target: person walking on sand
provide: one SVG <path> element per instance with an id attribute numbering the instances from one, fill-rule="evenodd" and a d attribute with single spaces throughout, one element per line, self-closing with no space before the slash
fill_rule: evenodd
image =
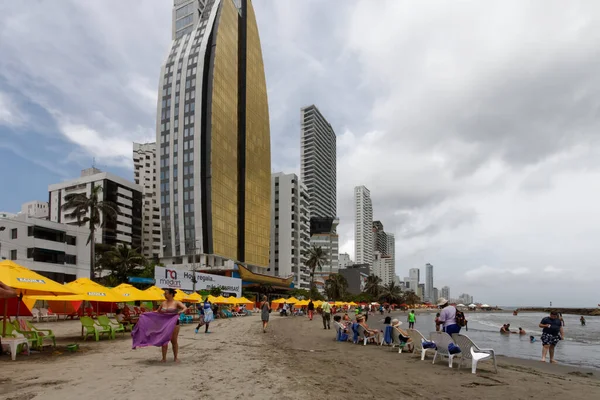
<path id="1" fill-rule="evenodd" d="M 311 320 L 312 322 L 314 311 L 314 304 L 312 300 L 313 299 L 309 299 L 308 308 L 307 307 L 309 320 Z"/>
<path id="2" fill-rule="evenodd" d="M 205 334 L 209 334 L 209 328 L 210 322 L 214 321 L 214 314 L 212 309 L 212 305 L 209 300 L 208 295 L 202 305 L 201 314 L 202 314 L 202 318 L 200 322 L 197 326 L 195 330 L 196 335 L 198 333 L 201 326 L 204 325 L 205 327 Z"/>
<path id="3" fill-rule="evenodd" d="M 416 317 L 414 309 L 413 311 L 412 309 L 408 315 L 408 319 L 407 320 L 409 324 L 409 329 L 414 329 L 414 325 L 416 321 Z"/>
<path id="4" fill-rule="evenodd" d="M 271 311 L 271 307 L 270 306 L 266 295 L 263 295 L 262 299 L 261 308 L 261 317 L 263 328 L 263 333 L 266 333 L 266 329 L 269 321 L 269 315 Z"/>
<path id="5" fill-rule="evenodd" d="M 324 302 L 321 307 L 322 309 L 322 316 L 324 329 L 330 329 L 331 313 L 331 306 L 328 302 Z"/>
<path id="6" fill-rule="evenodd" d="M 555 348 L 559 341 L 564 339 L 564 334 L 563 325 L 556 311 L 551 311 L 550 316 L 542 319 L 539 325 L 540 328 L 543 328 L 541 339 L 543 347 L 542 350 L 542 362 L 546 362 L 546 359 L 548 352 L 550 357 L 550 363 L 557 363 L 554 358 Z"/>
<path id="7" fill-rule="evenodd" d="M 184 313 L 188 308 L 181 302 L 174 299 L 176 293 L 175 289 L 170 288 L 165 290 L 165 294 L 164 295 L 166 300 L 162 303 L 158 310 L 159 313 L 177 314 Z M 171 338 L 172 349 L 174 357 L 174 362 L 179 363 L 180 362 L 178 358 L 178 336 L 180 328 L 178 320 L 173 331 Z M 161 362 L 165 363 L 168 349 L 168 344 L 162 346 L 162 358 Z"/>

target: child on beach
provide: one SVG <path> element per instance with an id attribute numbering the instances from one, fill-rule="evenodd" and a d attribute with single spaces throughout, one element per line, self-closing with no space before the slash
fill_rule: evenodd
<path id="1" fill-rule="evenodd" d="M 435 325 L 436 331 L 440 331 L 441 327 L 441 324 L 439 322 L 440 313 L 437 313 L 436 316 L 435 321 Z"/>

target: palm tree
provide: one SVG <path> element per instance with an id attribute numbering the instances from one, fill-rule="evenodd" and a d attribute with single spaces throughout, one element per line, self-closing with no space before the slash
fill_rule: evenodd
<path id="1" fill-rule="evenodd" d="M 114 221 L 119 213 L 119 209 L 118 205 L 112 202 L 99 200 L 99 195 L 102 190 L 102 186 L 96 186 L 92 184 L 91 192 L 89 197 L 84 193 L 73 193 L 65 196 L 65 203 L 61 208 L 66 211 L 70 211 L 68 215 L 76 218 L 79 226 L 87 223 L 89 227 L 90 233 L 87 242 L 90 246 L 90 278 L 94 280 L 95 254 L 95 234 L 97 226 L 103 228 L 107 221 Z"/>
<path id="2" fill-rule="evenodd" d="M 331 274 L 325 282 L 325 290 L 330 301 L 331 300 L 341 300 L 345 296 L 348 287 L 348 283 L 346 279 L 343 275 L 339 274 Z"/>
<path id="3" fill-rule="evenodd" d="M 127 281 L 128 276 L 135 276 L 144 270 L 145 258 L 134 249 L 126 245 L 121 244 L 105 254 L 105 255 L 110 261 L 111 276 L 115 278 L 118 283 L 123 283 Z"/>
<path id="4" fill-rule="evenodd" d="M 313 291 L 314 285 L 314 274 L 317 269 L 320 271 L 327 260 L 327 255 L 325 251 L 320 247 L 314 246 L 307 250 L 306 250 L 304 254 L 306 258 L 305 264 L 310 270 L 310 282 L 311 292 Z"/>
<path id="5" fill-rule="evenodd" d="M 407 304 L 407 305 L 411 305 L 420 304 L 421 300 L 419 296 L 414 293 L 414 291 L 408 291 L 403 297 L 403 302 Z"/>
<path id="6" fill-rule="evenodd" d="M 379 295 L 381 291 L 381 287 L 380 285 L 382 281 L 378 276 L 373 275 L 369 275 L 366 280 L 364 292 L 368 293 L 370 295 L 375 299 L 379 298 Z"/>
<path id="7" fill-rule="evenodd" d="M 400 301 L 402 297 L 402 292 L 400 287 L 393 282 L 383 286 L 381 289 L 380 297 L 389 303 L 394 303 Z"/>

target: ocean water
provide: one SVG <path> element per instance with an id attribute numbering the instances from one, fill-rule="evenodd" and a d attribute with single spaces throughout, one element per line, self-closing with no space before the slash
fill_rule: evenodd
<path id="1" fill-rule="evenodd" d="M 468 335 L 481 348 L 492 348 L 500 355 L 530 359 L 541 359 L 541 351 L 542 347 L 540 339 L 542 329 L 538 327 L 540 321 L 548 314 L 540 313 L 521 313 L 517 316 L 513 316 L 512 312 L 500 313 L 481 313 L 467 312 L 466 316 L 468 320 L 468 332 L 463 328 L 460 333 Z M 581 326 L 578 315 L 562 315 L 565 322 L 565 339 L 556 346 L 555 357 L 559 363 L 591 368 L 600 369 L 600 316 L 586 316 L 586 326 Z M 417 315 L 416 327 L 426 338 L 431 331 L 435 331 L 434 319 L 435 313 Z M 521 327 L 526 331 L 526 335 L 512 334 L 508 335 L 499 333 L 500 327 L 506 323 L 510 323 L 512 331 Z M 378 314 L 369 318 L 369 325 L 382 326 L 380 321 L 382 317 Z M 408 328 L 407 317 L 404 313 L 399 316 L 392 314 L 392 318 L 397 318 L 403 322 L 402 328 Z M 537 342 L 530 343 L 529 335 L 536 336 Z"/>

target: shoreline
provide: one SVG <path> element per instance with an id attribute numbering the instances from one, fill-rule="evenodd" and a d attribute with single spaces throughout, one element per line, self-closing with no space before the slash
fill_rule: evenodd
<path id="1" fill-rule="evenodd" d="M 527 307 L 523 308 L 519 308 L 515 309 L 519 312 L 535 312 L 550 313 L 550 311 L 554 311 L 558 312 L 562 314 L 576 315 L 591 316 L 600 316 L 600 308 L 570 308 L 548 307 Z"/>
<path id="2" fill-rule="evenodd" d="M 267 399 L 288 400 L 305 399 L 318 394 L 327 399 L 347 399 L 350 394 L 354 397 L 448 399 L 458 396 L 469 398 L 504 399 L 508 396 L 516 398 L 547 398 L 549 392 L 574 400 L 600 397 L 600 372 L 578 367 L 544 364 L 538 361 L 498 356 L 498 374 L 494 373 L 491 362 L 480 362 L 475 376 L 469 368 L 448 368 L 448 361 L 439 361 L 433 366 L 431 354 L 422 362 L 418 356 L 383 346 L 369 345 L 365 346 L 334 341 L 334 329 L 324 331 L 320 317 L 310 321 L 305 317 L 280 317 L 273 313 L 266 334 L 262 333 L 259 314 L 216 321 L 210 325 L 212 335 L 194 334 L 195 324 L 182 325 L 179 339 L 181 364 L 174 364 L 170 347 L 167 364 L 160 363 L 160 349 L 154 347 L 131 350 L 131 337 L 118 335 L 115 340 L 85 341 L 79 339 L 80 321 L 65 321 L 35 324 L 40 329 L 53 329 L 57 337 L 58 351 L 47 350 L 27 356 L 20 354 L 14 362 L 7 356 L 0 357 L 0 368 L 7 373 L 0 375 L 0 391 L 3 399 L 64 400 L 84 398 L 126 398 L 130 400 L 145 400 L 149 398 L 190 399 Z M 72 353 L 65 352 L 65 345 L 75 342 L 80 343 L 80 351 Z M 452 388 L 453 396 L 448 396 L 448 388 Z"/>

